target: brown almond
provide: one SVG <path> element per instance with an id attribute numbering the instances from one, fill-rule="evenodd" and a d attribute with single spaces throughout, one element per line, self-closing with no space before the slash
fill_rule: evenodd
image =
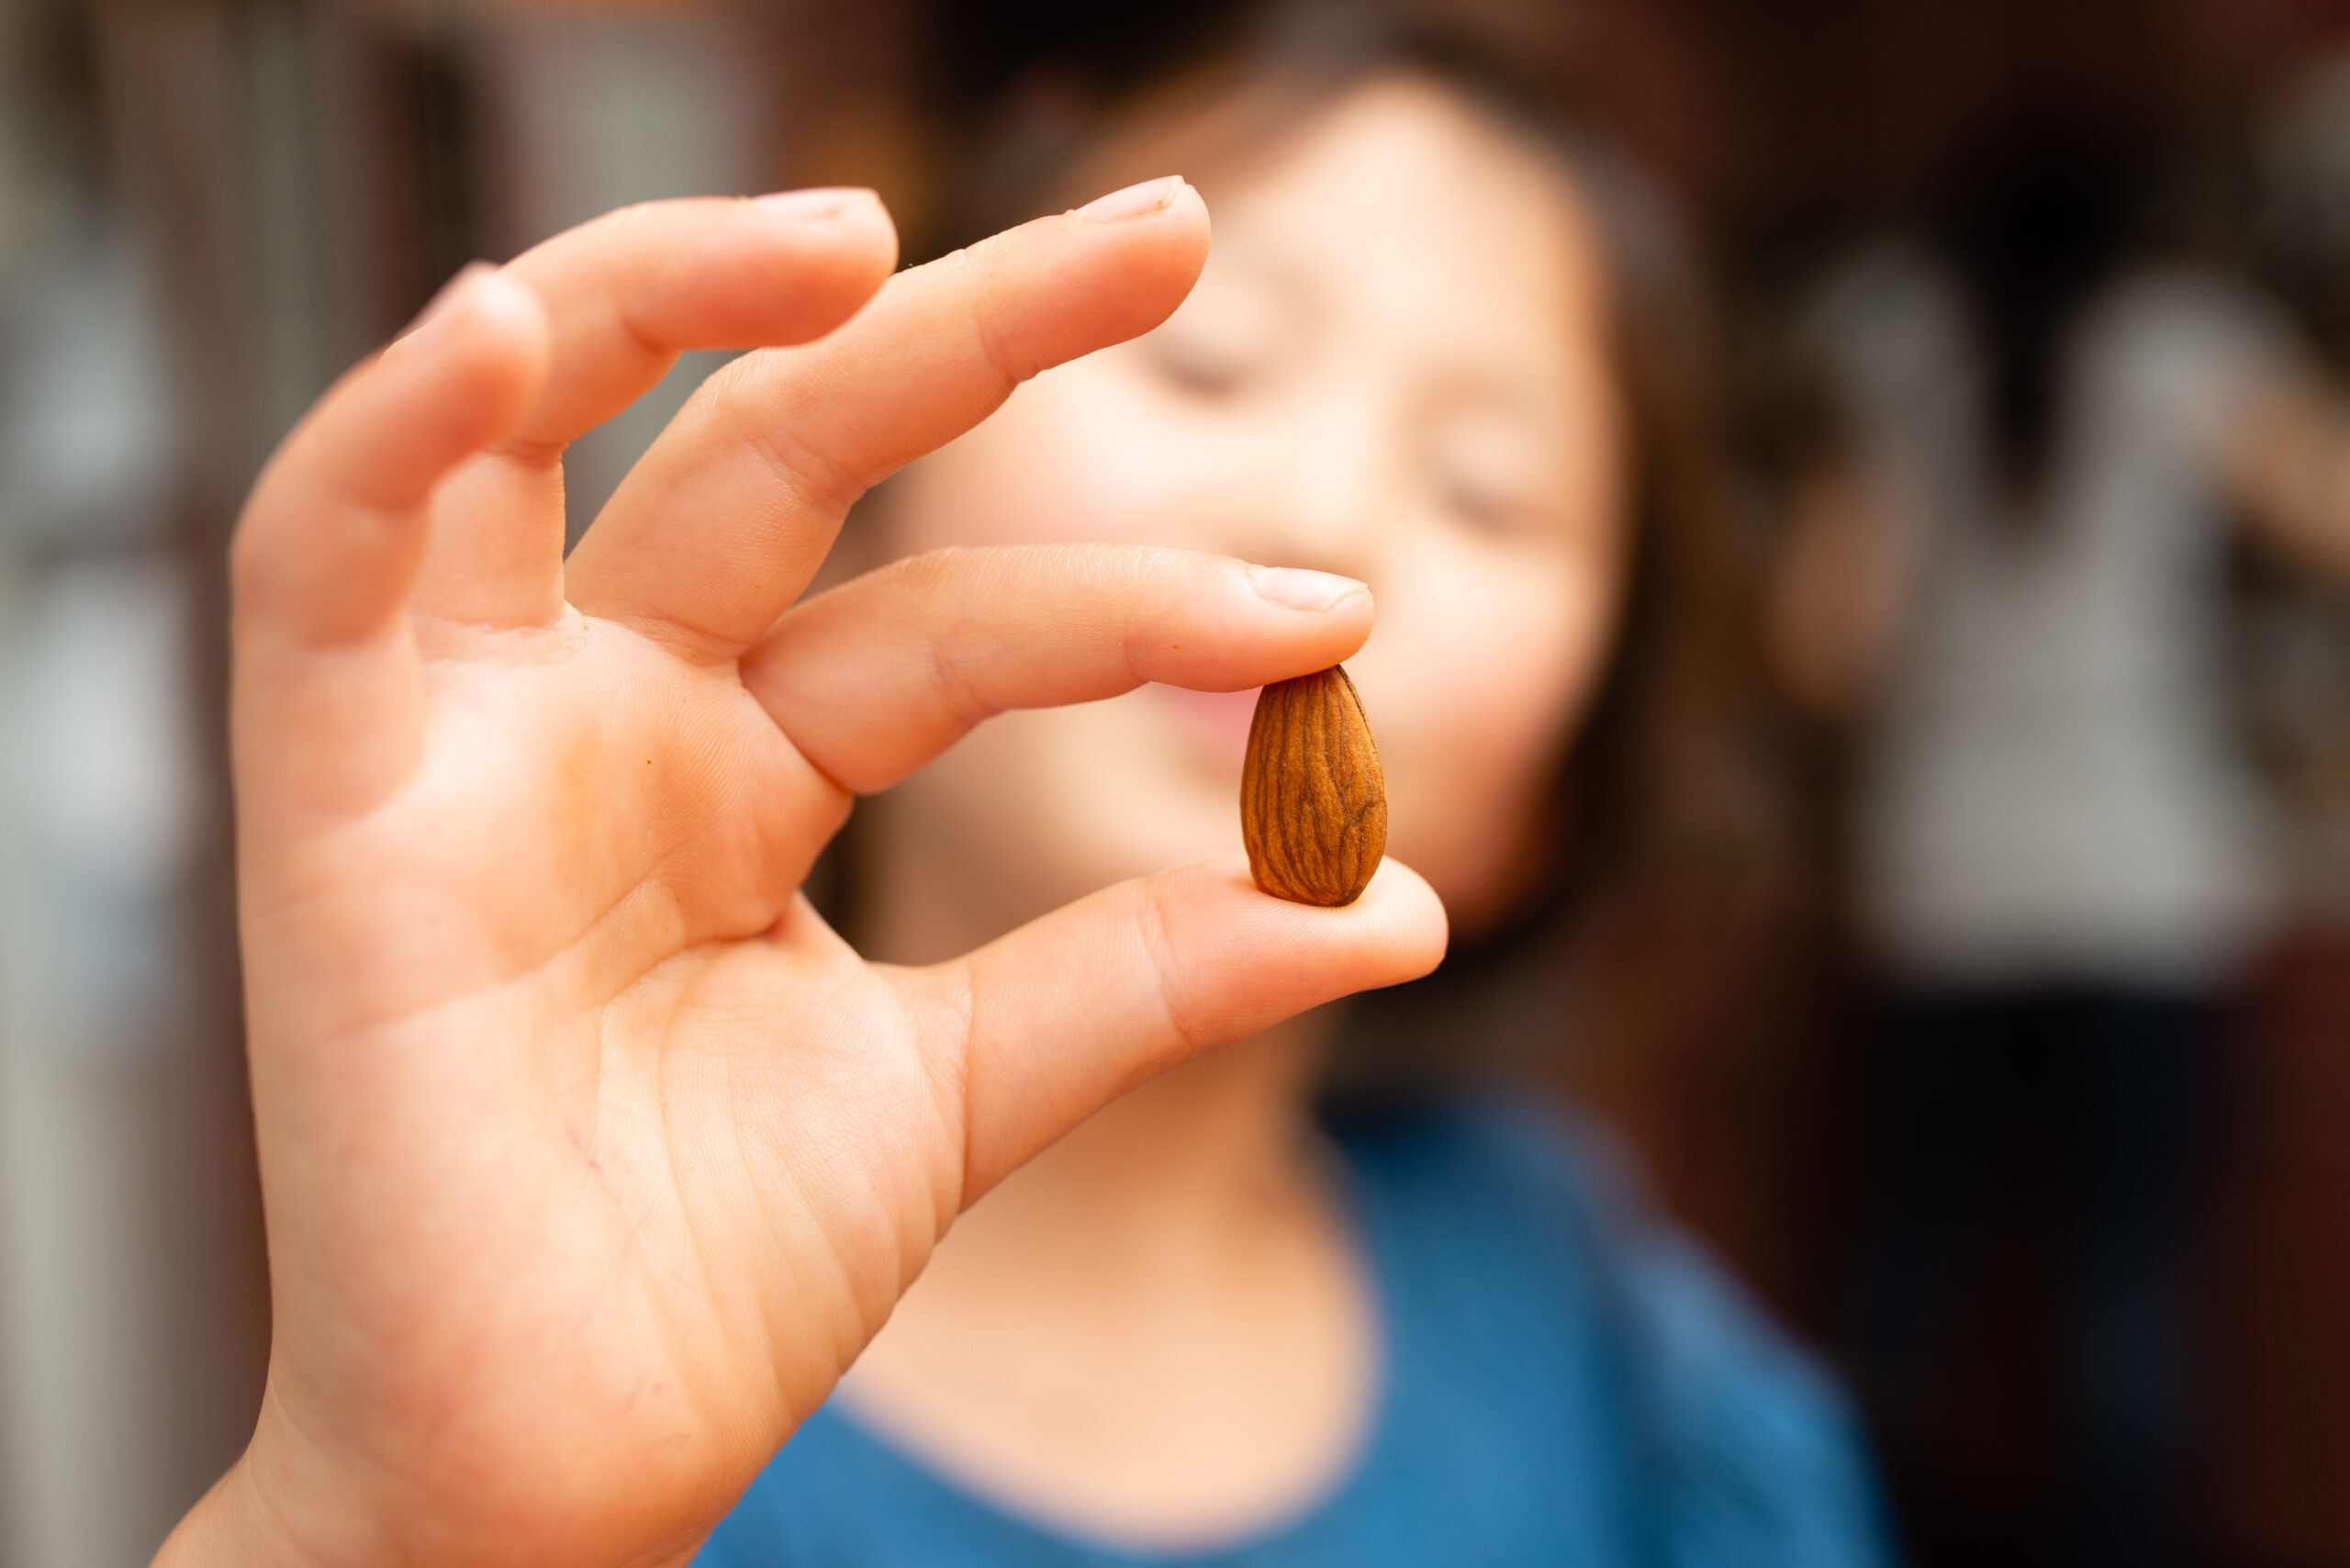
<path id="1" fill-rule="evenodd" d="M 1255 882 L 1265 892 L 1292 902 L 1323 906 L 1345 905 L 1357 900 L 1381 862 L 1386 838 L 1387 813 L 1382 765 L 1357 689 L 1341 666 L 1268 685 L 1259 692 L 1244 763 L 1240 801 L 1243 835 Z"/>

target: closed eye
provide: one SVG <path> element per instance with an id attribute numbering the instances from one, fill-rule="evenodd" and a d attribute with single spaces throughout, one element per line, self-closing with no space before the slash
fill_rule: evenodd
<path id="1" fill-rule="evenodd" d="M 1473 531 L 1499 537 L 1516 537 L 1542 532 L 1548 524 L 1544 510 L 1529 498 L 1503 488 L 1453 476 L 1441 482 L 1441 499 L 1446 512 Z"/>
<path id="2" fill-rule="evenodd" d="M 1204 335 L 1165 332 L 1154 340 L 1154 363 L 1162 381 L 1172 390 L 1201 400 L 1223 400 L 1242 390 L 1253 368 L 1248 356 L 1236 344 L 1215 342 Z"/>

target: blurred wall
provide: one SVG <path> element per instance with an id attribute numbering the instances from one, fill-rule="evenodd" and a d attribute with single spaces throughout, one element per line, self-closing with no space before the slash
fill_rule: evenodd
<path id="1" fill-rule="evenodd" d="M 224 547 L 238 503 L 263 455 L 335 373 L 394 330 L 463 260 L 502 255 L 607 207 L 661 195 L 754 192 L 778 184 L 772 62 L 789 20 L 766 9 L 695 8 L 589 16 L 268 0 L 18 0 L 0 14 L 0 1563 L 108 1568 L 143 1562 L 177 1516 L 236 1455 L 250 1427 L 266 1355 L 266 1286 L 238 1032 L 224 743 Z M 575 457 L 575 510 L 584 519 L 713 360 L 701 355 Z"/>
<path id="2" fill-rule="evenodd" d="M 174 246 L 163 217 L 129 196 L 154 177 L 119 85 L 185 42 L 163 28 L 109 33 L 94 14 L 25 4 L 11 8 L 0 100 L 0 1558 L 28 1565 L 137 1562 L 243 1440 L 265 1351 L 264 1293 L 234 1006 L 223 796 L 218 787 L 217 554 L 224 499 L 250 471 L 252 442 L 190 399 L 174 293 L 201 280 L 200 258 Z M 185 95 L 217 84 L 177 67 L 166 84 Z"/>

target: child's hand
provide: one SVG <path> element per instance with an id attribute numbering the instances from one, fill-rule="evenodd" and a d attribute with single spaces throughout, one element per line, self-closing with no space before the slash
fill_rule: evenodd
<path id="1" fill-rule="evenodd" d="M 1424 972 L 1442 949 L 1443 915 L 1425 883 L 1391 866 L 1350 909 L 1307 910 L 1255 892 L 1238 857 L 1111 889 L 948 966 L 899 970 L 862 963 L 796 891 L 856 793 L 883 789 L 1001 708 L 1102 698 L 1150 679 L 1230 689 L 1335 663 L 1368 633 L 1369 597 L 1203 555 L 1103 547 L 950 553 L 901 564 L 796 607 L 848 506 L 875 479 L 979 420 L 1036 369 L 1147 330 L 1181 300 L 1204 256 L 1206 211 L 1180 184 L 1111 215 L 1053 217 L 896 278 L 889 219 L 863 193 L 659 204 L 611 216 L 458 284 L 429 321 L 333 389 L 288 440 L 256 487 L 236 544 L 234 735 L 252 1069 L 272 1256 L 276 1327 L 264 1413 L 247 1455 L 165 1548 L 166 1561 L 590 1564 L 681 1562 L 869 1339 L 960 1207 L 1111 1095 L 1184 1057 L 1342 993 Z M 682 349 L 797 342 L 740 361 L 701 389 L 565 563 L 559 456 L 565 443 L 646 389 Z"/>

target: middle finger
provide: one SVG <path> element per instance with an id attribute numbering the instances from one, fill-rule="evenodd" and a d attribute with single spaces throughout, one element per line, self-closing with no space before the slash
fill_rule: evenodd
<path id="1" fill-rule="evenodd" d="M 889 274 L 897 249 L 889 216 L 870 191 L 820 188 L 758 198 L 697 198 L 648 202 L 610 213 L 534 246 L 502 270 L 539 295 L 553 330 L 553 364 L 539 401 L 500 445 L 452 476 L 436 501 L 431 539 L 415 597 L 420 609 L 453 622 L 501 625 L 543 625 L 562 608 L 563 523 L 561 456 L 569 442 L 625 408 L 661 379 L 685 351 L 799 343 L 830 331 L 865 302 Z"/>
<path id="2" fill-rule="evenodd" d="M 1173 310 L 1198 275 L 1208 244 L 1207 209 L 1189 185 L 1171 178 L 1114 193 L 1076 212 L 1035 220 L 893 279 L 843 329 L 807 348 L 747 356 L 711 378 L 629 476 L 571 557 L 566 585 L 573 604 L 702 656 L 732 659 L 748 649 L 798 597 L 829 549 L 848 506 L 878 478 L 975 425 L 1040 369 L 1148 330 Z"/>

